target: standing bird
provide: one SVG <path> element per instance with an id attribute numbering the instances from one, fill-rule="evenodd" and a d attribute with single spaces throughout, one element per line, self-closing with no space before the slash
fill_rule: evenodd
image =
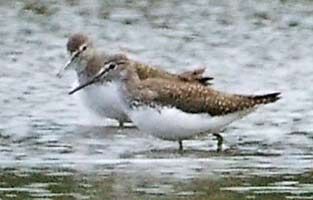
<path id="1" fill-rule="evenodd" d="M 70 59 L 57 75 L 60 77 L 67 70 L 71 68 L 75 70 L 77 74 L 79 85 L 84 83 L 96 74 L 107 61 L 112 59 L 121 60 L 128 59 L 124 54 L 109 55 L 104 53 L 99 53 L 94 47 L 90 38 L 83 34 L 77 33 L 69 37 L 67 44 L 67 50 L 70 55 Z M 130 120 L 126 113 L 122 110 L 120 100 L 117 95 L 117 86 L 114 80 L 107 79 L 104 84 L 96 84 L 85 89 L 80 96 L 87 107 L 88 108 L 95 113 L 100 116 L 118 120 L 120 127 L 122 127 L 124 122 L 130 122 Z M 140 79 L 145 79 L 153 77 L 178 81 L 195 83 L 203 85 L 210 85 L 209 81 L 213 79 L 212 77 L 204 77 L 203 74 L 205 70 L 204 68 L 200 68 L 193 71 L 188 71 L 178 75 L 167 72 L 139 62 L 132 61 L 132 66 L 137 73 Z"/>
<path id="2" fill-rule="evenodd" d="M 117 91 L 120 96 L 123 108 L 134 124 L 141 130 L 161 139 L 179 141 L 179 150 L 183 150 L 183 140 L 192 138 L 197 135 L 207 133 L 213 133 L 218 139 L 218 151 L 221 151 L 223 138 L 219 133 L 225 126 L 241 118 L 255 110 L 259 105 L 271 103 L 278 100 L 280 93 L 272 93 L 261 95 L 246 95 L 228 94 L 197 83 L 178 81 L 156 77 L 149 78 L 142 80 L 135 68 L 136 62 L 126 59 L 113 59 L 105 63 L 98 73 L 90 80 L 74 89 L 68 94 L 72 94 L 81 89 L 89 85 L 98 84 L 107 80 L 113 80 L 118 84 Z"/>

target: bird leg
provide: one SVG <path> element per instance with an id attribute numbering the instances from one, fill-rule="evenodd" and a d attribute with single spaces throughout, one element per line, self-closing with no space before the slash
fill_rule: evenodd
<path id="1" fill-rule="evenodd" d="M 124 128 L 124 122 L 123 121 L 119 121 L 119 128 Z"/>
<path id="2" fill-rule="evenodd" d="M 217 143 L 217 152 L 221 152 L 222 151 L 223 137 L 218 133 L 213 133 L 213 134 L 216 138 L 218 142 Z"/>
<path id="3" fill-rule="evenodd" d="M 179 151 L 182 152 L 183 152 L 183 144 L 182 140 L 177 141 L 179 142 Z"/>

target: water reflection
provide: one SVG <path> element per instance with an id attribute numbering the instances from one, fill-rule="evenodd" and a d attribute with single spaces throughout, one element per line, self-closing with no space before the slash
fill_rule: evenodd
<path id="1" fill-rule="evenodd" d="M 221 177 L 206 175 L 196 179 L 192 178 L 188 179 L 180 180 L 168 177 L 162 177 L 150 176 L 144 173 L 100 173 L 103 169 L 90 174 L 86 174 L 75 170 L 70 170 L 66 168 L 52 169 L 46 168 L 20 169 L 7 168 L 0 171 L 1 180 L 6 180 L 1 183 L 0 194 L 0 198 L 10 199 L 45 198 L 68 199 L 98 199 L 102 198 L 109 199 L 117 198 L 122 199 L 144 199 L 148 198 L 165 199 L 204 199 L 202 198 L 225 199 L 256 198 L 276 199 L 283 196 L 287 199 L 309 199 L 313 194 L 313 186 L 311 180 L 312 176 L 312 172 L 305 173 L 300 175 L 283 174 L 271 176 L 243 176 L 225 173 L 221 174 Z"/>
<path id="2" fill-rule="evenodd" d="M 30 137 L 23 140 L 9 142 L 9 137 L 3 138 L 4 144 L 9 147 L 16 142 L 16 149 L 9 148 L 4 146 L 1 153 L 5 159 L 0 162 L 2 169 L 0 173 L 3 182 L 0 188 L 0 197 L 21 199 L 28 198 L 57 198 L 72 199 L 98 198 L 104 196 L 108 198 L 122 198 L 144 199 L 148 198 L 195 199 L 209 198 L 226 199 L 237 199 L 249 197 L 274 198 L 278 196 L 297 199 L 301 197 L 310 197 L 312 193 L 312 154 L 305 155 L 300 153 L 286 154 L 280 149 L 285 148 L 285 144 L 278 144 L 271 146 L 245 141 L 236 147 L 226 149 L 223 153 L 216 153 L 214 149 L 215 141 L 210 141 L 210 137 L 192 141 L 186 142 L 186 151 L 182 154 L 177 151 L 176 143 L 161 141 L 155 144 L 155 138 L 145 135 L 134 128 L 120 129 L 113 127 L 105 127 L 77 126 L 69 129 L 74 130 L 62 137 L 45 140 L 35 137 Z M 208 147 L 207 143 L 212 143 L 212 148 Z M 256 146 L 262 147 L 257 151 Z M 273 148 L 269 152 L 266 148 Z"/>

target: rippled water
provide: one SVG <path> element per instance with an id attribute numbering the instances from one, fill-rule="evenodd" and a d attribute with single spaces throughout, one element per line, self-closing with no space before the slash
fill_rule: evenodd
<path id="1" fill-rule="evenodd" d="M 313 199 L 313 100 L 313 65 L 312 49 L 313 45 L 313 3 L 309 1 L 255 1 L 220 1 L 216 0 L 176 1 L 157 0 L 151 1 L 100 1 L 95 0 L 37 1 L 12 1 L 0 0 L 0 55 L 1 59 L 0 86 L 0 199 L 232 199 Z M 55 73 L 66 61 L 65 45 L 68 35 L 74 32 L 83 32 L 92 36 L 98 47 L 109 52 L 124 52 L 133 58 L 174 71 L 180 71 L 199 66 L 207 66 L 207 73 L 215 77 L 215 87 L 224 91 L 256 94 L 271 91 L 282 91 L 283 99 L 276 103 L 260 109 L 248 117 L 229 126 L 223 133 L 225 140 L 224 153 L 215 153 L 216 143 L 211 136 L 185 141 L 186 150 L 183 155 L 177 152 L 177 144 L 148 136 L 134 128 L 117 129 L 114 122 L 95 118 L 82 107 L 77 98 L 66 95 L 75 77 L 73 72 L 60 80 L 55 77 Z"/>

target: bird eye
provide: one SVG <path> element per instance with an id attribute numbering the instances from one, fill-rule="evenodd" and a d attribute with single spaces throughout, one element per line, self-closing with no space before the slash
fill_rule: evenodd
<path id="1" fill-rule="evenodd" d="M 111 63 L 108 67 L 108 69 L 112 70 L 113 69 L 117 66 L 113 63 Z"/>
<path id="2" fill-rule="evenodd" d="M 83 46 L 82 50 L 85 51 L 87 48 L 87 46 Z"/>

